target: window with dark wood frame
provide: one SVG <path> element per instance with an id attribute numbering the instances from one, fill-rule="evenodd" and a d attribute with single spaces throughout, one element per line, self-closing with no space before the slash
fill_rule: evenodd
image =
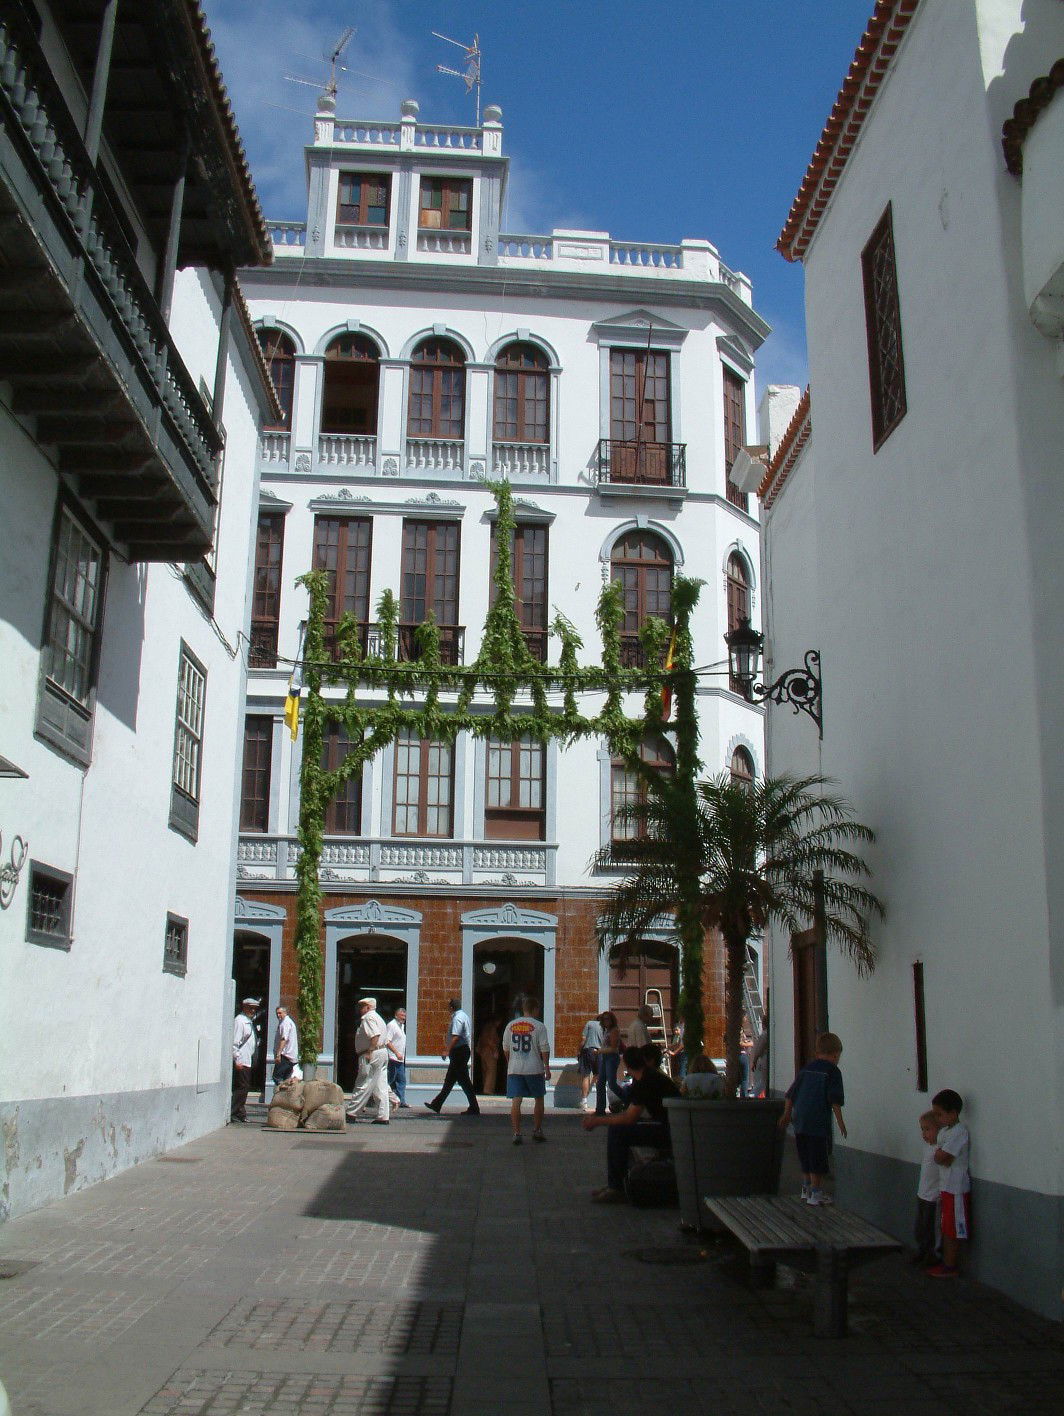
<path id="1" fill-rule="evenodd" d="M 748 788 L 753 786 L 755 775 L 755 765 L 751 754 L 746 748 L 740 745 L 735 748 L 730 759 L 729 769 L 731 781 Z"/>
<path id="2" fill-rule="evenodd" d="M 542 663 L 546 660 L 548 616 L 548 526 L 540 524 L 519 523 L 515 529 L 511 550 L 512 571 L 519 619 L 530 653 Z M 489 599 L 493 606 L 497 597 L 494 582 L 494 574 L 497 561 L 497 527 L 493 522 L 491 530 L 490 573 Z"/>
<path id="3" fill-rule="evenodd" d="M 729 368 L 723 367 L 724 409 L 725 481 L 727 500 L 744 511 L 748 509 L 748 497 L 731 483 L 729 474 L 736 457 L 746 443 L 745 422 L 745 402 L 746 386 L 744 381 Z"/>
<path id="4" fill-rule="evenodd" d="M 528 737 L 507 741 L 489 737 L 486 743 L 485 835 L 488 839 L 545 840 L 545 744 Z"/>
<path id="5" fill-rule="evenodd" d="M 187 975 L 188 936 L 189 920 L 167 911 L 164 938 L 163 971 L 181 977 Z"/>
<path id="6" fill-rule="evenodd" d="M 393 835 L 435 838 L 450 837 L 453 833 L 453 752 L 449 744 L 421 739 L 404 730 L 395 741 L 394 779 Z"/>
<path id="7" fill-rule="evenodd" d="M 458 610 L 460 543 L 460 527 L 457 522 L 405 520 L 403 524 L 400 617 L 402 625 L 413 627 L 423 623 L 431 610 L 440 628 L 457 627 Z"/>
<path id="8" fill-rule="evenodd" d="M 346 333 L 331 341 L 326 351 L 324 360 L 321 429 L 322 434 L 360 436 L 374 436 L 377 432 L 380 370 L 378 347 L 367 336 L 357 333 Z"/>
<path id="9" fill-rule="evenodd" d="M 269 830 L 269 815 L 272 756 L 273 720 L 268 716 L 252 715 L 245 718 L 240 815 L 240 830 L 265 833 Z"/>
<path id="10" fill-rule="evenodd" d="M 26 933 L 26 941 L 69 951 L 71 945 L 71 912 L 73 876 L 32 859 L 30 863 Z"/>
<path id="11" fill-rule="evenodd" d="M 195 842 L 198 838 L 198 827 L 201 798 L 207 674 L 206 668 L 183 641 L 180 645 L 169 826 Z"/>
<path id="12" fill-rule="evenodd" d="M 737 553 L 731 553 L 727 563 L 726 585 L 728 633 L 739 627 L 742 618 L 751 619 L 751 601 L 749 575 L 745 560 Z M 738 680 L 729 677 L 729 686 L 732 692 L 742 693 L 743 689 Z"/>
<path id="13" fill-rule="evenodd" d="M 917 961 L 912 965 L 913 979 L 915 1038 L 917 1074 L 916 1090 L 925 1093 L 929 1090 L 926 1027 L 924 978 L 924 967 L 922 961 Z"/>
<path id="14" fill-rule="evenodd" d="M 876 451 L 906 414 L 907 409 L 900 310 L 895 251 L 892 223 L 892 208 L 889 203 L 861 255 L 864 292 L 873 436 L 873 447 Z"/>
<path id="15" fill-rule="evenodd" d="M 282 513 L 260 512 L 258 519 L 253 586 L 253 600 L 249 662 L 254 667 L 276 667 L 282 576 L 282 566 L 285 517 Z"/>
<path id="16" fill-rule="evenodd" d="M 618 482 L 667 484 L 670 478 L 671 411 L 670 360 L 666 351 L 614 349 L 610 351 L 610 396 L 611 480 Z"/>
<path id="17" fill-rule="evenodd" d="M 410 372 L 410 391 L 408 413 L 408 436 L 414 438 L 434 438 L 459 440 L 464 437 L 465 411 L 465 360 L 461 350 L 451 341 L 444 339 L 425 340 L 413 353 Z"/>
<path id="18" fill-rule="evenodd" d="M 42 676 L 35 728 L 40 736 L 80 761 L 88 762 L 99 655 L 99 643 L 107 562 L 101 541 L 72 508 L 60 500 L 53 527 L 49 589 L 41 659 Z"/>
<path id="19" fill-rule="evenodd" d="M 265 430 L 290 430 L 294 396 L 295 368 L 295 343 L 284 331 L 267 328 L 259 328 L 257 334 L 278 399 L 282 412 L 280 423 L 266 426 Z"/>
<path id="20" fill-rule="evenodd" d="M 642 667 L 643 651 L 638 632 L 649 616 L 656 616 L 670 623 L 673 560 L 670 550 L 662 538 L 651 532 L 639 530 L 626 534 L 615 543 L 611 556 L 611 580 L 620 582 L 622 591 L 621 654 L 622 664 L 627 667 Z"/>
<path id="21" fill-rule="evenodd" d="M 424 228 L 457 231 L 471 231 L 472 179 L 445 177 L 436 178 L 422 176 L 420 186 L 419 227 Z"/>
<path id="22" fill-rule="evenodd" d="M 325 570 L 328 578 L 327 591 L 326 641 L 331 653 L 336 651 L 335 635 L 338 622 L 344 614 L 350 613 L 361 627 L 369 621 L 370 574 L 372 537 L 372 520 L 366 517 L 348 518 L 319 515 L 315 520 L 313 568 Z"/>
<path id="23" fill-rule="evenodd" d="M 338 225 L 352 225 L 388 228 L 389 222 L 390 174 L 340 172 L 339 177 L 336 220 Z"/>
<path id="24" fill-rule="evenodd" d="M 497 357 L 494 376 L 493 436 L 496 441 L 531 443 L 544 445 L 549 442 L 549 362 L 544 352 L 527 343 L 515 343 L 507 346 Z"/>
<path id="25" fill-rule="evenodd" d="M 349 776 L 340 789 L 329 801 L 326 808 L 324 828 L 326 834 L 357 836 L 362 834 L 362 775 L 360 771 Z M 329 772 L 336 771 L 345 760 L 351 745 L 347 732 L 341 724 L 331 723 L 326 727 L 323 738 L 322 769 Z"/>
<path id="26" fill-rule="evenodd" d="M 624 759 L 618 757 L 611 760 L 611 840 L 616 843 L 644 840 L 647 834 L 646 822 L 637 818 L 624 819 L 624 808 L 645 804 L 647 797 L 647 787 L 641 778 Z M 675 773 L 675 755 L 671 745 L 665 738 L 648 736 L 640 744 L 640 760 L 649 767 L 670 776 Z"/>

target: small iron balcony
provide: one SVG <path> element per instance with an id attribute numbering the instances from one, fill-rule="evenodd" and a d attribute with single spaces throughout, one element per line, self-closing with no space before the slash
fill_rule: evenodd
<path id="1" fill-rule="evenodd" d="M 598 442 L 597 480 L 600 485 L 656 486 L 682 489 L 686 487 L 686 444 L 623 440 L 604 438 Z"/>

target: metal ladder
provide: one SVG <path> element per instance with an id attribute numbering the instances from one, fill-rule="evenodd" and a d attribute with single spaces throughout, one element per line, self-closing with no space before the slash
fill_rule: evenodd
<path id="1" fill-rule="evenodd" d="M 748 948 L 745 959 L 743 974 L 743 1004 L 752 1032 L 752 1037 L 755 1042 L 764 1029 L 765 1014 L 754 959 Z"/>
<path id="2" fill-rule="evenodd" d="M 645 993 L 645 1005 L 649 1007 L 652 1013 L 652 1021 L 646 1026 L 650 1041 L 660 1047 L 662 1052 L 661 1070 L 671 1077 L 671 1059 L 668 1053 L 668 1044 L 669 1040 L 665 1025 L 662 991 L 656 988 L 648 988 Z"/>

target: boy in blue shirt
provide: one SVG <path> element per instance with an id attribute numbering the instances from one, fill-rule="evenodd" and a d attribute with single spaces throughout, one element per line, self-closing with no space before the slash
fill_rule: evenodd
<path id="1" fill-rule="evenodd" d="M 816 1038 L 814 1059 L 803 1067 L 787 1092 L 785 1108 L 779 1124 L 784 1131 L 793 1118 L 796 1144 L 803 1177 L 802 1199 L 811 1206 L 832 1204 L 834 1200 L 821 1189 L 823 1177 L 827 1172 L 833 1114 L 843 1137 L 847 1135 L 841 1109 L 844 1102 L 843 1078 L 838 1063 L 843 1047 L 837 1035 L 825 1031 Z"/>

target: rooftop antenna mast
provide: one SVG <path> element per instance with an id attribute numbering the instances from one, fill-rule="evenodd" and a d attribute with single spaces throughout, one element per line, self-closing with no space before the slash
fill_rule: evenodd
<path id="1" fill-rule="evenodd" d="M 338 87 L 337 72 L 347 72 L 347 67 L 339 62 L 343 54 L 355 33 L 354 27 L 347 27 L 339 37 L 330 51 L 322 55 L 323 59 L 329 66 L 329 77 L 321 91 L 321 98 L 330 100 L 331 108 L 335 109 Z M 314 88 L 320 88 L 320 81 L 306 79 L 299 76 L 285 75 L 287 81 L 299 83 Z"/>
<path id="2" fill-rule="evenodd" d="M 475 126 L 479 128 L 480 124 L 481 92 L 481 52 L 479 46 L 479 35 L 475 34 L 471 46 L 434 31 L 433 36 L 462 49 L 466 57 L 466 66 L 464 71 L 442 65 L 436 65 L 436 72 L 463 79 L 467 94 L 475 89 L 475 111 L 476 115 Z"/>

